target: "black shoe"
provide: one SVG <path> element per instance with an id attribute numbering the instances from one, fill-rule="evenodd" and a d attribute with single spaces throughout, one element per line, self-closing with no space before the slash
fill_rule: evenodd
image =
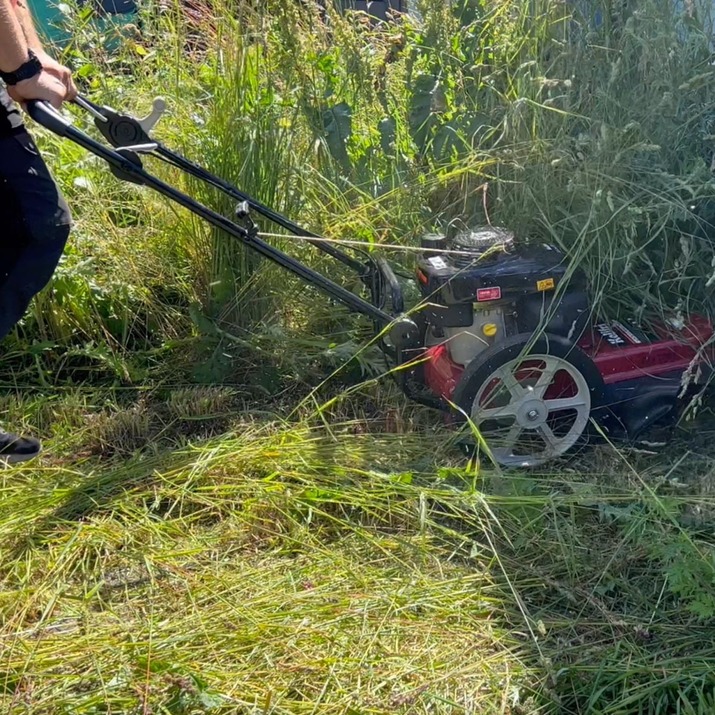
<path id="1" fill-rule="evenodd" d="M 0 430 L 0 461 L 9 464 L 13 464 L 28 461 L 38 456 L 41 451 L 41 445 L 39 441 L 33 438 L 28 438 L 5 432 Z"/>

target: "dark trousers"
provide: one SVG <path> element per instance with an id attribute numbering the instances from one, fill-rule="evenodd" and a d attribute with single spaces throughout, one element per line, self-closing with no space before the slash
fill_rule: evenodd
<path id="1" fill-rule="evenodd" d="M 31 136 L 23 128 L 11 135 L 0 138 L 0 338 L 4 337 L 23 316 L 32 298 L 48 283 L 60 260 L 69 234 L 71 220 L 69 210 L 38 150 Z"/>

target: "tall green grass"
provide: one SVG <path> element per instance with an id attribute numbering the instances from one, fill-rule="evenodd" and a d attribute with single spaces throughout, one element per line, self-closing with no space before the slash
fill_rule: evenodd
<path id="1" fill-rule="evenodd" d="M 709 713 L 712 709 L 712 454 L 709 422 L 689 433 L 658 458 L 601 447 L 548 474 L 510 475 L 464 467 L 431 412 L 409 408 L 385 379 L 361 381 L 380 372 L 360 321 L 143 188 L 119 184 L 101 163 L 67 143 L 41 133 L 42 146 L 72 204 L 77 222 L 70 250 L 55 278 L 5 347 L 3 408 L 7 422 L 48 437 L 50 455 L 42 465 L 6 471 L 0 508 L 4 712 L 231 713 Z M 382 244 L 413 246 L 423 230 L 487 221 L 511 226 L 523 237 L 557 242 L 589 274 L 596 306 L 637 316 L 710 308 L 712 161 L 709 17 L 673 14 L 669 1 L 611 4 L 603 27 L 589 22 L 596 5 L 585 1 L 573 16 L 561 2 L 419 2 L 420 15 L 377 28 L 361 16 L 327 11 L 327 23 L 312 4 L 271 1 L 254 8 L 214 2 L 188 24 L 180 5 L 149 6 L 140 31 L 110 57 L 90 30 L 80 29 L 66 57 L 94 99 L 143 114 L 156 93 L 166 96 L 171 111 L 155 133 L 168 144 L 327 237 L 360 241 L 370 251 Z M 271 240 L 339 280 L 350 278 L 300 241 L 278 236 Z M 158 164 L 159 174 L 224 212 L 234 207 L 170 168 Z M 411 256 L 391 253 L 409 270 Z"/>
<path id="2" fill-rule="evenodd" d="M 596 302 L 637 316 L 689 308 L 708 310 L 714 258 L 710 239 L 712 206 L 711 67 L 708 17 L 695 5 L 678 16 L 668 0 L 649 0 L 635 7 L 611 8 L 600 27 L 591 21 L 596 4 L 582 3 L 573 15 L 561 4 L 542 0 L 530 3 L 420 3 L 420 15 L 376 28 L 358 14 L 343 16 L 329 8 L 326 22 L 316 4 L 270 3 L 236 13 L 215 3 L 188 28 L 179 5 L 147 13 L 139 36 L 126 42 L 122 54 L 108 58 L 81 33 L 69 53 L 94 95 L 139 112 L 154 93 L 167 95 L 171 112 L 158 136 L 252 194 L 329 237 L 377 243 L 412 244 L 421 231 L 460 223 L 491 222 L 509 225 L 525 238 L 557 242 L 589 273 Z M 317 310 L 318 333 L 327 317 L 323 301 L 290 281 L 245 250 L 180 212 L 175 215 L 141 191 L 119 186 L 94 162 L 78 159 L 78 153 L 52 141 L 49 150 L 80 214 L 80 227 L 116 226 L 92 255 L 106 246 L 114 264 L 133 266 L 137 247 L 147 243 L 150 266 L 155 226 L 173 238 L 153 284 L 179 285 L 183 301 L 196 301 L 211 318 L 239 330 L 275 323 L 276 314 L 309 323 Z M 277 241 L 341 279 L 341 272 L 295 242 Z M 229 213 L 232 206 L 193 183 L 185 184 L 198 197 Z M 98 207 L 91 199 L 92 192 L 117 198 Z M 77 178 L 88 180 L 93 189 L 72 187 Z M 80 332 L 94 332 L 82 320 Z M 60 341 L 69 336 L 58 326 Z"/>

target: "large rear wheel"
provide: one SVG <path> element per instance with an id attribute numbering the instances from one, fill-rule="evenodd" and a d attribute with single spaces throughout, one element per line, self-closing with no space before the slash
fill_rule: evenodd
<path id="1" fill-rule="evenodd" d="M 579 348 L 563 338 L 546 334 L 536 338 L 531 334 L 520 334 L 509 338 L 487 349 L 469 363 L 455 391 L 453 401 L 477 430 L 495 461 L 504 467 L 535 467 L 564 455 L 578 443 L 587 430 L 592 410 L 602 404 L 605 391 L 603 379 L 592 360 Z M 473 439 L 475 447 L 481 442 Z"/>

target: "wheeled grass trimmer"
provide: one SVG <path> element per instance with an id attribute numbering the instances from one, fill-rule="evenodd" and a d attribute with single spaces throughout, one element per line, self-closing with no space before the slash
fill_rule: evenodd
<path id="1" fill-rule="evenodd" d="M 693 314 L 684 321 L 652 325 L 647 329 L 621 321 L 602 322 L 594 319 L 585 273 L 569 264 L 564 254 L 555 247 L 516 239 L 510 231 L 488 227 L 423 237 L 414 276 L 422 298 L 419 305 L 405 307 L 403 288 L 389 262 L 371 252 L 345 250 L 305 229 L 153 139 L 150 132 L 163 110 L 160 99 L 147 119 L 138 119 L 80 97 L 75 103 L 93 116 L 95 125 L 111 147 L 92 138 L 47 104 L 33 101 L 28 108 L 33 119 L 51 131 L 74 142 L 106 161 L 117 178 L 149 187 L 187 209 L 374 323 L 376 339 L 406 396 L 447 413 L 452 423 L 466 425 L 464 442 L 486 450 L 495 461 L 506 467 L 534 467 L 563 455 L 596 431 L 612 440 L 646 441 L 652 433 L 674 426 L 689 395 L 707 382 L 712 354 L 713 327 L 705 317 Z M 364 296 L 349 290 L 264 241 L 252 217 L 256 214 L 303 239 L 357 273 L 365 287 Z M 142 158 L 151 154 L 216 188 L 238 202 L 235 218 L 226 218 L 151 174 L 144 168 Z"/>

